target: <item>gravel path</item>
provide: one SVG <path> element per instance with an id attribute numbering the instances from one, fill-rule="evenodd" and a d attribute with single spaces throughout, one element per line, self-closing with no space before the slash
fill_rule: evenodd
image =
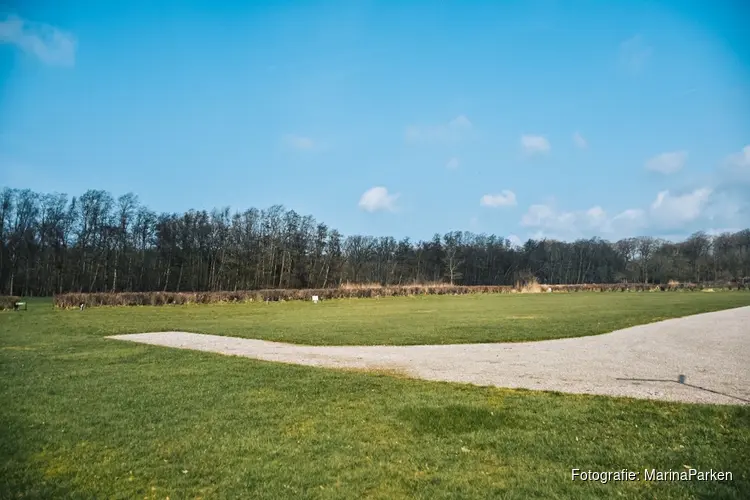
<path id="1" fill-rule="evenodd" d="M 180 332 L 163 332 L 113 336 L 109 338 L 163 346 L 213 352 L 279 362 L 326 367 L 397 370 L 410 376 L 429 380 L 459 382 L 490 386 L 617 396 L 699 403 L 732 404 L 750 404 L 750 306 L 637 326 L 602 335 L 534 342 L 512 343 L 405 346 L 306 346 L 248 339 Z M 687 376 L 684 385 L 677 382 L 680 374 Z"/>

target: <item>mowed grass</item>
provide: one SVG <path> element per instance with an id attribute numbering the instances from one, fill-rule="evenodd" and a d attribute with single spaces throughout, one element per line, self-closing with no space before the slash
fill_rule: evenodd
<path id="1" fill-rule="evenodd" d="M 676 317 L 742 306 L 750 306 L 750 292 L 653 292 L 631 293 L 627 292 L 507 295 L 429 296 L 329 300 L 315 304 L 309 301 L 175 306 L 105 307 L 54 312 L 52 317 L 60 326 L 95 331 L 99 333 L 136 333 L 173 330 L 224 335 L 312 345 L 405 345 L 529 341 L 600 334 L 635 325 Z"/>
<path id="2" fill-rule="evenodd" d="M 750 409 L 746 406 L 707 406 L 486 388 L 280 364 L 108 340 L 108 334 L 175 329 L 312 343 L 393 343 L 440 342 L 440 333 L 454 337 L 444 341 L 509 340 L 571 336 L 562 326 L 546 331 L 554 317 L 572 327 L 594 320 L 600 325 L 590 333 L 666 317 L 749 304 L 750 295 L 741 293 L 689 294 L 592 294 L 545 296 L 438 297 L 340 301 L 314 305 L 299 303 L 54 311 L 48 301 L 32 301 L 27 312 L 0 312 L 0 498 L 385 498 L 750 498 Z M 683 470 L 687 466 L 733 472 L 733 482 L 672 482 L 586 483 L 570 481 L 571 469 L 616 470 Z M 462 321 L 473 334 L 460 334 Z"/>

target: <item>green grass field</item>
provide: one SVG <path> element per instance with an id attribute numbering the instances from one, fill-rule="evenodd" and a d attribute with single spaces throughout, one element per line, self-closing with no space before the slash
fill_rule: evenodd
<path id="1" fill-rule="evenodd" d="M 201 306 L 113 308 L 55 311 L 49 301 L 31 301 L 28 312 L 0 312 L 0 498 L 431 498 L 750 498 L 750 407 L 708 406 L 509 390 L 412 380 L 382 375 L 301 367 L 103 339 L 108 334 L 168 330 L 181 330 L 314 344 L 400 344 L 530 340 L 594 334 L 649 321 L 750 304 L 750 292 L 693 293 L 623 293 L 400 298 L 332 301 L 316 305 L 298 302 Z M 635 482 L 610 484 L 570 482 L 571 469 L 615 470 L 648 468 L 682 470 L 685 466 L 734 472 L 733 482 Z"/>

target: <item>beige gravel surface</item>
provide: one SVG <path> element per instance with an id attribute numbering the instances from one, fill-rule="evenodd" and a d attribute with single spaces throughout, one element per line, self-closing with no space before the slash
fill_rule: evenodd
<path id="1" fill-rule="evenodd" d="M 405 346 L 306 346 L 232 337 L 182 332 L 165 332 L 119 335 L 110 338 L 148 344 L 242 356 L 270 361 L 323 367 L 397 370 L 409 376 L 429 380 L 468 383 L 479 385 L 586 394 L 594 394 L 697 403 L 750 404 L 750 306 L 674 319 L 633 327 L 602 335 L 533 342 L 513 343 Z M 680 374 L 685 375 L 685 384 L 677 383 Z"/>

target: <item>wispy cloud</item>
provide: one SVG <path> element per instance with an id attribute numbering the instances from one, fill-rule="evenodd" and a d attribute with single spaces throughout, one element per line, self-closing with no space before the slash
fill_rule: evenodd
<path id="1" fill-rule="evenodd" d="M 719 190 L 730 191 L 750 201 L 750 144 L 745 146 L 738 152 L 728 155 L 715 174 Z M 750 207 L 747 211 L 750 212 Z"/>
<path id="2" fill-rule="evenodd" d="M 387 188 L 380 186 L 376 186 L 364 192 L 361 197 L 358 204 L 360 208 L 368 212 L 385 211 L 390 211 L 392 212 L 396 210 L 396 201 L 400 194 L 389 194 Z"/>
<path id="3" fill-rule="evenodd" d="M 562 239 L 578 238 L 587 235 L 612 233 L 615 227 L 624 226 L 616 222 L 623 222 L 625 227 L 630 226 L 640 226 L 642 222 L 642 211 L 636 209 L 627 211 L 612 218 L 609 217 L 602 207 L 596 205 L 587 210 L 577 211 L 559 211 L 553 205 L 543 204 L 531 205 L 520 221 L 521 226 L 536 229 L 536 237 L 546 236 Z"/>
<path id="4" fill-rule="evenodd" d="M 659 192 L 653 202 L 645 208 L 630 208 L 611 216 L 598 204 L 586 210 L 574 211 L 557 210 L 552 204 L 541 204 L 531 205 L 520 221 L 521 226 L 537 229 L 537 234 L 563 239 L 585 237 L 593 235 L 618 237 L 631 236 L 640 231 L 649 230 L 661 230 L 682 231 L 695 221 L 724 220 L 733 215 L 726 206 L 723 213 L 711 213 L 713 189 L 706 187 L 679 194 L 674 194 L 667 190 Z"/>
<path id="5" fill-rule="evenodd" d="M 522 148 L 527 154 L 544 153 L 549 152 L 551 148 L 549 141 L 544 136 L 538 135 L 521 135 L 520 144 Z"/>
<path id="6" fill-rule="evenodd" d="M 656 198 L 651 204 L 649 214 L 653 222 L 662 227 L 673 228 L 679 228 L 682 224 L 693 221 L 701 215 L 709 200 L 712 190 L 705 187 L 680 195 L 673 195 L 667 190 L 659 192 Z"/>
<path id="7" fill-rule="evenodd" d="M 472 122 L 464 115 L 460 115 L 453 119 L 449 123 L 449 127 L 456 129 L 467 129 L 473 126 Z"/>
<path id="8" fill-rule="evenodd" d="M 736 228 L 745 227 L 750 219 L 750 143 L 734 153 L 727 155 L 713 173 L 700 184 L 695 184 L 684 190 L 662 190 L 657 192 L 650 203 L 609 214 L 600 206 L 596 205 L 587 210 L 559 210 L 553 202 L 531 205 L 520 220 L 520 225 L 532 229 L 533 238 L 547 237 L 567 240 L 584 237 L 599 236 L 610 239 L 647 234 L 658 235 L 684 235 L 709 228 Z M 666 155 L 657 155 L 653 164 L 670 172 L 680 166 L 687 156 L 678 151 Z"/>
<path id="9" fill-rule="evenodd" d="M 740 152 L 732 154 L 728 156 L 727 161 L 729 165 L 736 168 L 750 171 L 750 145 L 746 145 Z"/>
<path id="10" fill-rule="evenodd" d="M 515 193 L 509 190 L 504 190 L 498 194 L 487 194 L 481 197 L 480 201 L 480 205 L 486 207 L 491 207 L 493 208 L 511 206 L 515 206 L 517 202 Z"/>
<path id="11" fill-rule="evenodd" d="M 576 146 L 581 149 L 585 149 L 586 148 L 588 144 L 586 140 L 580 133 L 581 132 L 575 132 L 573 135 L 573 141 Z"/>
<path id="12" fill-rule="evenodd" d="M 460 164 L 460 160 L 456 157 L 451 157 L 446 164 L 446 168 L 451 169 L 455 169 L 459 168 Z"/>
<path id="13" fill-rule="evenodd" d="M 416 125 L 411 125 L 406 128 L 404 134 L 405 141 L 411 143 L 445 143 L 456 142 L 465 136 L 473 127 L 472 122 L 464 115 L 460 115 L 446 123 L 440 124 Z"/>
<path id="14" fill-rule="evenodd" d="M 677 172 L 683 168 L 688 158 L 688 151 L 674 151 L 672 152 L 666 152 L 655 156 L 646 161 L 645 166 L 646 169 L 664 174 L 671 174 Z"/>
<path id="15" fill-rule="evenodd" d="M 316 144 L 314 140 L 308 137 L 292 134 L 288 134 L 283 137 L 283 141 L 285 145 L 293 149 L 300 150 L 310 150 L 315 148 Z"/>
<path id="16" fill-rule="evenodd" d="M 0 43 L 14 44 L 25 52 L 34 55 L 46 64 L 62 66 L 74 66 L 77 44 L 76 38 L 71 34 L 49 25 L 26 20 L 14 15 L 6 15 L 4 20 L 0 21 Z"/>
<path id="17" fill-rule="evenodd" d="M 632 73 L 637 73 L 644 69 L 647 62 L 653 54 L 653 49 L 646 41 L 642 35 L 638 34 L 620 43 L 619 49 L 619 63 L 621 68 Z"/>

